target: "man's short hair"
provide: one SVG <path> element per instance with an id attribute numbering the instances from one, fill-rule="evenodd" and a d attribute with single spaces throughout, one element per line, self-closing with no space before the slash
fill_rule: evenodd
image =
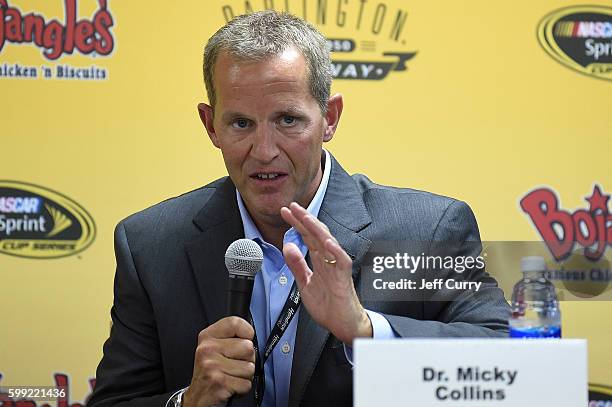
<path id="1" fill-rule="evenodd" d="M 316 100 L 323 114 L 327 113 L 327 105 L 330 94 L 332 77 L 330 56 L 325 37 L 314 27 L 303 19 L 287 13 L 283 13 L 272 10 L 266 10 L 236 17 L 216 32 L 209 40 L 205 48 L 203 68 L 205 84 L 210 104 L 214 108 L 216 101 L 216 95 L 213 83 L 214 66 L 220 51 L 227 52 L 230 56 L 247 61 L 258 61 L 280 54 L 290 47 L 294 47 L 301 52 L 307 62 L 308 77 L 311 93 Z"/>

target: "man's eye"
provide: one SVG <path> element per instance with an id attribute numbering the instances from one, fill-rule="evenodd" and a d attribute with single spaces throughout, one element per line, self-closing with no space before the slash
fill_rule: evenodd
<path id="1" fill-rule="evenodd" d="M 245 129 L 249 127 L 250 122 L 248 119 L 240 118 L 238 119 L 237 119 L 232 122 L 232 127 L 239 129 Z"/>
<path id="2" fill-rule="evenodd" d="M 281 125 L 286 126 L 290 126 L 294 125 L 297 120 L 295 117 L 287 115 L 285 115 L 281 117 L 281 122 L 280 120 Z"/>

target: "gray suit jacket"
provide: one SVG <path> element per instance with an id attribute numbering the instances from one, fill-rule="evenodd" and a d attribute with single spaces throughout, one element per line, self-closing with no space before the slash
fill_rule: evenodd
<path id="1" fill-rule="evenodd" d="M 227 275 L 224 263 L 224 252 L 230 243 L 243 236 L 243 228 L 236 201 L 235 187 L 227 176 L 199 189 L 161 203 L 129 217 L 118 224 L 115 233 L 116 270 L 111 334 L 104 346 L 104 355 L 98 367 L 96 386 L 88 404 L 98 406 L 117 405 L 162 406 L 173 392 L 190 384 L 198 332 L 225 316 Z M 430 243 L 428 247 L 443 246 L 446 241 L 461 242 L 456 254 L 477 256 L 480 245 L 477 224 L 469 207 L 463 202 L 425 192 L 377 185 L 362 175 L 349 176 L 332 156 L 332 175 L 318 216 L 354 261 L 353 277 L 359 294 L 361 267 L 374 242 L 382 240 L 401 240 Z M 362 299 L 365 307 L 383 314 L 400 337 L 473 337 L 506 336 L 509 307 L 495 281 L 483 271 L 471 270 L 464 274 L 466 279 L 483 282 L 482 288 L 476 294 L 453 296 L 441 295 L 438 301 L 373 301 Z M 303 306 L 299 316 L 291 378 L 289 406 L 352 406 L 352 371 L 344 355 L 341 343 L 311 319 Z"/>

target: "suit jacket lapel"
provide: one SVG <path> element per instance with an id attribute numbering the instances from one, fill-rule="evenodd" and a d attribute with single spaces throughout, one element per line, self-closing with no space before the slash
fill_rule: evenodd
<path id="1" fill-rule="evenodd" d="M 244 237 L 244 231 L 236 201 L 235 188 L 229 177 L 218 181 L 214 192 L 194 219 L 194 223 L 202 230 L 202 235 L 185 246 L 191 263 L 194 277 L 208 321 L 212 324 L 225 316 L 226 310 L 228 276 L 224 262 L 224 252 L 234 240 Z M 335 159 L 331 157 L 331 172 L 328 187 L 319 214 L 319 219 L 329 227 L 330 231 L 353 260 L 353 278 L 357 277 L 359 264 L 370 246 L 371 242 L 357 233 L 370 224 L 371 220 L 355 181 L 345 172 Z M 291 378 L 289 401 L 289 406 L 298 407 L 329 335 L 328 331 L 314 322 L 304 307 L 300 308 Z"/>
<path id="2" fill-rule="evenodd" d="M 212 324 L 226 316 L 228 275 L 224 260 L 224 255 L 227 248 L 233 241 L 244 237 L 244 230 L 237 203 L 235 188 L 230 178 L 226 177 L 218 182 L 214 193 L 194 218 L 193 223 L 203 231 L 197 239 L 187 244 L 186 248 L 192 267 L 193 274 L 208 323 Z M 232 407 L 255 407 L 254 388 L 250 393 L 241 397 L 233 398 Z"/>
<path id="3" fill-rule="evenodd" d="M 330 178 L 327 189 L 319 214 L 319 219 L 329 227 L 331 233 L 353 260 L 353 278 L 357 277 L 359 264 L 370 246 L 371 242 L 357 233 L 363 229 L 371 223 L 371 219 L 355 182 L 330 154 L 332 164 Z M 306 308 L 301 306 L 296 337 L 294 357 L 292 367 L 289 400 L 289 407 L 298 407 L 327 340 L 330 332 L 317 324 L 309 315 Z"/>
<path id="4" fill-rule="evenodd" d="M 226 313 L 227 291 L 228 274 L 224 262 L 224 255 L 228 246 L 237 239 L 244 237 L 244 232 L 236 200 L 235 187 L 228 177 L 219 181 L 219 185 L 206 204 L 194 218 L 194 222 L 202 231 L 201 235 L 195 240 L 185 246 L 190 260 L 194 277 L 209 324 L 213 323 L 224 317 Z"/>

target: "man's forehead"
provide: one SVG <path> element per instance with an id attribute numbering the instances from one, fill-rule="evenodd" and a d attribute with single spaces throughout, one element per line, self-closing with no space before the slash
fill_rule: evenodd
<path id="1" fill-rule="evenodd" d="M 256 97 L 279 96 L 285 94 L 292 95 L 305 93 L 307 90 L 302 81 L 297 81 L 283 80 L 279 79 L 263 84 L 259 83 L 243 84 L 225 87 L 221 93 L 231 98 L 244 97 Z"/>
<path id="2" fill-rule="evenodd" d="M 290 48 L 277 55 L 272 55 L 259 60 L 246 60 L 232 55 L 226 52 L 221 52 L 216 60 L 214 78 L 217 91 L 231 92 L 238 90 L 244 92 L 248 90 L 269 93 L 305 89 L 307 82 L 307 72 L 305 59 L 301 53 L 293 48 Z"/>

